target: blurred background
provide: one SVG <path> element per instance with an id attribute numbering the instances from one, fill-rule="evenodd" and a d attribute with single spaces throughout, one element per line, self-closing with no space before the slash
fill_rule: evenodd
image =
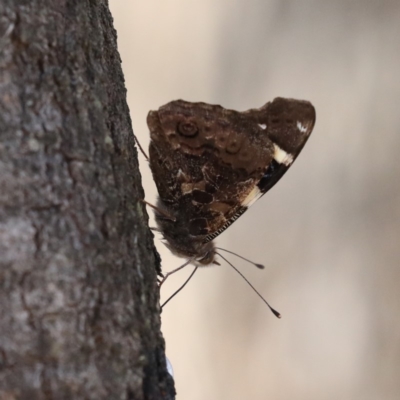
<path id="1" fill-rule="evenodd" d="M 162 320 L 168 356 L 174 368 L 178 400 L 241 400 L 245 399 L 312 400 L 396 400 L 400 398 L 400 16 L 400 2 L 396 0 L 323 1 L 269 0 L 110 0 L 123 64 L 134 131 L 143 146 L 148 149 L 149 136 L 146 120 L 147 112 L 175 99 L 208 102 L 239 110 L 258 107 L 278 96 L 311 100 L 317 111 L 317 121 L 313 134 L 295 164 L 280 182 L 217 240 L 217 244 L 266 265 L 266 269 L 261 271 L 235 257 L 229 258 L 282 314 L 282 320 L 276 319 L 240 277 L 226 264 L 199 270 L 190 283 L 163 311 Z M 157 193 L 147 164 L 141 154 L 140 163 L 147 200 L 154 203 Z M 172 256 L 156 236 L 156 243 L 162 257 L 164 272 L 176 268 L 183 261 Z M 163 288 L 164 299 L 186 279 L 192 266 L 170 278 Z"/>

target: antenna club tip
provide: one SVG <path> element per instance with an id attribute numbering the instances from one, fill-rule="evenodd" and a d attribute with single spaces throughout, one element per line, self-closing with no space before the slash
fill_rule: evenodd
<path id="1" fill-rule="evenodd" d="M 265 269 L 265 266 L 261 264 L 255 263 L 255 266 L 260 269 Z"/>
<path id="2" fill-rule="evenodd" d="M 282 317 L 280 313 L 274 309 L 271 308 L 272 313 L 278 318 L 281 319 L 281 317 Z"/>

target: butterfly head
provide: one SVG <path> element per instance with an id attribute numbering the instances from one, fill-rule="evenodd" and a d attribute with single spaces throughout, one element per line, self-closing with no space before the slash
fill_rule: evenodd
<path id="1" fill-rule="evenodd" d="M 170 239 L 164 234 L 165 241 L 163 242 L 170 251 L 177 256 L 191 260 L 193 260 L 192 264 L 199 266 L 206 266 L 212 264 L 220 265 L 215 259 L 216 254 L 213 242 L 206 243 L 192 242 L 189 240 L 178 242 Z"/>

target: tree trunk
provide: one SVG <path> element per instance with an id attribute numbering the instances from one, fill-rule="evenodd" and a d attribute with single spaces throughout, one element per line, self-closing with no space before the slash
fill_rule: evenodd
<path id="1" fill-rule="evenodd" d="M 159 297 L 156 280 L 159 261 L 148 226 L 148 217 L 141 201 L 144 196 L 142 187 L 116 38 L 106 0 L 33 0 L 29 1 L 3 0 L 0 6 L 0 307 L 0 399 L 172 399 L 174 395 L 173 383 L 165 367 L 164 342 L 160 332 Z"/>

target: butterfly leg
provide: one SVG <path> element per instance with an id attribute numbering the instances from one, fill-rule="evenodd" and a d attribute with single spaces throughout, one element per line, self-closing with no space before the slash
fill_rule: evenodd
<path id="1" fill-rule="evenodd" d="M 188 265 L 195 260 L 192 258 L 188 260 L 187 260 L 184 264 L 177 268 L 165 274 L 162 279 L 160 283 L 159 281 L 159 288 L 161 288 L 162 284 L 166 281 L 169 276 L 177 272 L 182 269 Z"/>
<path id="2" fill-rule="evenodd" d="M 199 266 L 196 266 L 182 286 L 171 295 L 161 306 L 161 311 L 165 305 L 174 297 L 182 290 L 191 279 L 196 271 L 197 271 L 198 267 Z"/>
<path id="3" fill-rule="evenodd" d="M 164 211 L 143 199 L 141 199 L 142 203 L 143 203 L 149 206 L 155 210 L 158 213 L 168 219 L 172 221 L 176 221 L 176 218 L 175 218 Z"/>
<path id="4" fill-rule="evenodd" d="M 137 138 L 136 135 L 134 135 L 135 141 L 140 150 L 144 157 L 145 157 L 146 161 L 149 161 L 149 158 L 145 152 L 140 144 L 140 143 Z"/>
<path id="5" fill-rule="evenodd" d="M 157 277 L 157 283 L 159 287 L 160 287 L 162 280 L 166 277 L 161 273 L 159 273 Z"/>

